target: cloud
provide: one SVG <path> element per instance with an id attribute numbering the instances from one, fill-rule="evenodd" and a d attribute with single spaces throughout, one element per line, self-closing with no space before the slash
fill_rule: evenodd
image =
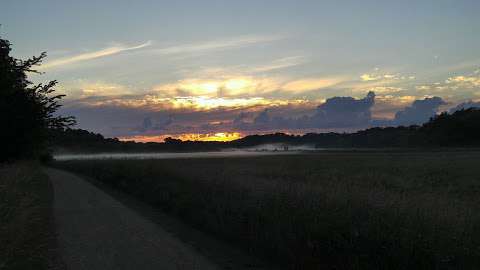
<path id="1" fill-rule="evenodd" d="M 260 43 L 265 43 L 274 41 L 279 40 L 285 38 L 282 36 L 262 36 L 252 35 L 250 36 L 244 36 L 233 38 L 216 40 L 199 43 L 194 43 L 190 44 L 173 46 L 164 48 L 156 49 L 152 50 L 152 52 L 164 55 L 180 54 L 195 53 L 207 52 L 208 51 L 225 49 L 236 48 L 252 45 Z"/>
<path id="2" fill-rule="evenodd" d="M 430 95 L 441 95 L 445 97 L 451 98 L 462 99 L 471 99 L 480 96 L 480 74 L 474 71 L 467 74 L 448 77 L 448 78 L 442 81 L 420 85 L 415 86 L 415 89 Z"/>
<path id="3" fill-rule="evenodd" d="M 360 76 L 361 80 L 364 81 L 375 81 L 380 79 L 383 77 L 373 75 L 371 74 L 364 74 Z"/>
<path id="4" fill-rule="evenodd" d="M 135 131 L 142 133 L 152 131 L 159 131 L 167 129 L 167 127 L 173 123 L 173 116 L 171 115 L 166 116 L 168 117 L 162 117 L 155 119 L 153 119 L 153 121 L 151 116 L 144 117 L 142 121 L 141 125 L 133 129 Z"/>
<path id="5" fill-rule="evenodd" d="M 393 125 L 404 125 L 404 126 L 417 124 L 422 124 L 428 121 L 431 117 L 435 116 L 440 106 L 446 104 L 446 103 L 442 98 L 438 97 L 433 97 L 429 98 L 425 98 L 424 100 L 415 100 L 411 105 L 400 111 L 395 114 L 395 118 L 393 120 Z"/>
<path id="6" fill-rule="evenodd" d="M 172 134 L 150 135 L 144 135 L 126 136 L 118 138 L 123 141 L 127 141 L 146 142 L 164 142 L 168 138 L 179 139 L 183 141 L 230 141 L 242 138 L 244 135 L 240 133 L 236 132 L 218 132 L 214 133 L 194 133 Z"/>
<path id="7" fill-rule="evenodd" d="M 226 110 L 248 109 L 257 107 L 266 108 L 264 107 L 283 106 L 294 104 L 298 105 L 308 103 L 306 100 L 296 99 L 289 100 L 287 99 L 272 99 L 260 97 L 248 97 L 242 98 L 220 97 L 194 96 L 163 97 L 155 94 L 146 94 L 142 95 L 108 96 L 92 96 L 69 101 L 69 104 L 76 104 L 77 106 L 94 108 L 95 107 L 113 107 L 129 109 L 139 109 L 147 111 L 188 111 L 195 112 L 217 110 L 221 109 Z"/>
<path id="8" fill-rule="evenodd" d="M 360 77 L 361 81 L 365 82 L 374 81 L 385 80 L 383 81 L 402 80 L 414 80 L 416 77 L 412 75 L 404 75 L 397 73 L 396 74 L 386 73 L 383 74 L 378 72 L 380 70 L 376 68 L 376 72 L 368 74 L 369 73 L 362 74 Z"/>
<path id="9" fill-rule="evenodd" d="M 465 102 L 461 103 L 454 107 L 449 110 L 449 113 L 452 113 L 456 111 L 465 109 L 474 108 L 480 108 L 480 102 L 470 101 Z"/>
<path id="10" fill-rule="evenodd" d="M 250 134 L 281 131 L 295 133 L 335 131 L 353 131 L 374 126 L 388 126 L 418 124 L 428 121 L 430 117 L 434 116 L 445 102 L 438 97 L 419 99 L 414 96 L 401 96 L 383 95 L 377 96 L 373 92 L 361 99 L 350 97 L 332 97 L 317 106 L 313 101 L 303 100 L 284 100 L 254 97 L 250 98 L 206 97 L 162 97 L 154 94 L 120 97 L 116 96 L 90 97 L 67 103 L 62 109 L 61 113 L 78 116 L 80 127 L 102 133 L 107 136 L 146 136 L 150 137 L 171 134 L 210 134 L 226 132 L 237 132 L 243 134 Z M 477 101 L 461 103 L 455 109 L 466 108 L 480 105 Z M 392 119 L 384 119 L 383 114 L 388 114 Z"/>
<path id="11" fill-rule="evenodd" d="M 371 73 L 366 73 L 360 76 L 360 79 L 347 81 L 340 86 L 345 90 L 349 90 L 355 93 L 362 93 L 368 91 L 373 91 L 379 94 L 390 94 L 399 92 L 404 91 L 409 82 L 414 80 L 417 78 L 412 75 L 407 75 L 399 73 L 382 73 L 379 69 L 375 69 L 375 71 Z"/>
<path id="12" fill-rule="evenodd" d="M 173 97 L 184 96 L 197 96 L 220 97 L 251 96 L 256 96 L 277 90 L 280 88 L 281 82 L 274 78 L 261 78 L 250 76 L 235 76 L 221 75 L 216 77 L 212 76 L 209 78 L 192 78 L 180 80 L 174 83 L 160 85 L 154 86 L 154 91 L 165 96 Z"/>
<path id="13" fill-rule="evenodd" d="M 369 92 L 365 98 L 357 100 L 351 97 L 334 97 L 329 99 L 323 104 L 318 107 L 315 113 L 310 120 L 312 127 L 365 127 L 369 125 L 371 120 L 371 109 L 375 102 L 375 92 Z"/>
<path id="14" fill-rule="evenodd" d="M 129 47 L 124 45 L 119 45 L 91 52 L 74 55 L 67 57 L 52 60 L 47 62 L 41 66 L 41 69 L 46 69 L 55 68 L 76 63 L 113 55 L 118 54 L 122 52 L 141 49 L 149 46 L 153 43 L 150 40 L 144 43 L 139 45 Z"/>
<path id="15" fill-rule="evenodd" d="M 286 78 L 238 75 L 238 76 L 221 75 L 219 76 L 210 76 L 210 78 L 192 78 L 180 80 L 174 83 L 158 85 L 154 87 L 154 91 L 162 95 L 170 97 L 187 96 L 227 97 L 263 96 L 278 91 L 295 95 L 314 90 L 326 88 L 340 83 L 344 80 L 341 78 L 310 78 L 295 80 L 290 80 Z"/>
<path id="16" fill-rule="evenodd" d="M 147 130 L 151 128 L 152 126 L 152 122 L 150 117 L 145 117 L 147 118 L 144 118 L 142 125 L 142 129 Z"/>
<path id="17" fill-rule="evenodd" d="M 404 90 L 405 89 L 401 87 L 389 86 L 377 86 L 370 88 L 370 91 L 372 91 L 379 94 L 389 94 L 396 93 L 400 92 Z"/>
<path id="18" fill-rule="evenodd" d="M 412 104 L 417 98 L 416 96 L 407 95 L 399 96 L 387 94 L 385 95 L 377 95 L 375 100 L 375 104 L 372 109 L 372 117 L 376 119 L 392 119 L 395 117 L 395 113 L 399 111 Z"/>
<path id="19" fill-rule="evenodd" d="M 339 78 L 310 78 L 308 79 L 304 79 L 296 80 L 288 82 L 281 87 L 281 91 L 282 90 L 293 93 L 300 93 L 329 87 L 333 86 L 343 81 L 343 79 Z"/>
<path id="20" fill-rule="evenodd" d="M 132 95 L 134 94 L 134 91 L 127 86 L 115 83 L 100 81 L 91 81 L 81 79 L 75 80 L 65 84 L 61 84 L 58 90 L 62 92 L 68 92 L 67 99 L 71 100 L 78 99 L 83 99 L 89 97 L 110 97 Z"/>
<path id="21" fill-rule="evenodd" d="M 368 127 L 372 119 L 370 111 L 375 102 L 375 94 L 371 91 L 364 99 L 355 99 L 351 97 L 335 97 L 327 99 L 326 102 L 318 106 L 313 112 L 312 116 L 306 115 L 294 118 L 282 116 L 270 116 L 270 109 L 266 109 L 260 112 L 250 123 L 245 120 L 248 117 L 244 114 L 240 114 L 233 122 L 234 126 L 239 129 L 256 130 L 291 129 L 314 129 L 337 128 L 351 128 L 355 129 Z"/>
<path id="22" fill-rule="evenodd" d="M 260 64 L 245 64 L 229 66 L 221 65 L 223 66 L 212 66 L 208 67 L 198 66 L 194 66 L 179 69 L 176 73 L 180 75 L 180 76 L 206 80 L 219 79 L 226 79 L 234 77 L 261 77 L 266 78 L 264 73 L 301 65 L 307 62 L 304 56 L 289 56 L 277 59 L 276 59 Z"/>
<path id="23" fill-rule="evenodd" d="M 256 116 L 253 122 L 253 125 L 258 128 L 260 128 L 268 125 L 271 123 L 271 119 L 268 113 L 268 109 L 263 110 L 258 116 Z"/>
<path id="24" fill-rule="evenodd" d="M 287 68 L 300 65 L 304 63 L 306 59 L 302 56 L 293 56 L 289 57 L 286 57 L 272 61 L 270 64 L 256 67 L 252 69 L 255 72 L 267 72 L 275 70 Z"/>
<path id="25" fill-rule="evenodd" d="M 431 89 L 433 87 L 430 85 L 418 85 L 414 87 L 416 88 L 414 89 L 422 91 L 427 91 Z"/>
<path id="26" fill-rule="evenodd" d="M 247 98 L 213 98 L 198 96 L 200 97 L 179 97 L 168 99 L 173 109 L 179 109 L 186 108 L 184 109 L 203 110 L 209 110 L 222 108 L 229 109 L 247 108 L 251 107 L 260 106 L 270 106 L 284 104 L 288 103 L 288 101 L 276 100 L 271 100 L 259 97 Z"/>
<path id="27" fill-rule="evenodd" d="M 253 121 L 249 121 L 249 115 L 244 113 L 239 114 L 233 121 L 233 126 L 239 130 L 259 131 L 272 130 L 323 130 L 327 129 L 348 130 L 356 130 L 366 128 L 373 126 L 391 126 L 421 124 L 426 122 L 437 113 L 440 106 L 446 104 L 440 97 L 426 98 L 422 100 L 414 100 L 415 98 L 411 96 L 406 96 L 398 98 L 397 111 L 393 120 L 376 119 L 372 117 L 373 106 L 376 102 L 374 92 L 369 92 L 365 98 L 357 99 L 350 97 L 335 97 L 327 99 L 326 102 L 318 106 L 311 114 L 295 117 L 288 117 L 288 111 L 284 111 L 282 115 L 272 115 L 270 108 L 265 109 L 259 113 L 253 119 Z M 472 106 L 480 106 L 480 102 L 461 105 L 465 107 Z M 412 105 L 402 108 L 398 106 L 404 106 L 413 101 Z M 385 109 L 392 110 L 392 108 L 383 108 Z M 380 98 L 385 100 L 385 96 Z"/>
<path id="28" fill-rule="evenodd" d="M 471 88 L 476 88 L 480 87 L 480 76 L 454 76 L 456 77 L 451 77 L 446 80 L 446 83 L 451 85 L 455 85 L 456 87 Z M 475 73 L 473 74 L 477 74 L 479 73 Z"/>

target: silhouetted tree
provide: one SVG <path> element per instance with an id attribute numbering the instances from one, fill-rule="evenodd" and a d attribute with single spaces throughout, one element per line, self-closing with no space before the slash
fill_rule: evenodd
<path id="1" fill-rule="evenodd" d="M 61 105 L 57 102 L 65 95 L 54 95 L 54 87 L 58 81 L 51 81 L 45 84 L 33 84 L 27 77 L 27 73 L 40 73 L 33 68 L 39 65 L 46 56 L 45 51 L 39 56 L 35 56 L 26 60 L 21 60 L 10 56 L 11 48 L 10 41 L 0 38 L 0 120 L 2 132 L 0 132 L 0 161 L 11 160 L 21 158 L 37 157 L 44 153 L 46 149 L 49 130 L 54 129 L 64 129 L 76 123 L 73 117 L 65 117 L 54 114 Z"/>
<path id="2" fill-rule="evenodd" d="M 468 109 L 462 109 L 450 114 L 445 112 L 433 118 L 422 127 L 421 131 L 425 136 L 429 144 L 441 146 L 480 146 L 480 109 L 476 108 L 470 108 Z"/>

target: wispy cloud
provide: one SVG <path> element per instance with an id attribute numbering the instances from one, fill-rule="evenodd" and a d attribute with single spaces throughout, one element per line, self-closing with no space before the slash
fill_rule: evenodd
<path id="1" fill-rule="evenodd" d="M 292 93 L 299 93 L 311 91 L 333 86 L 340 83 L 345 80 L 342 78 L 337 77 L 333 78 L 315 78 L 303 79 L 292 81 L 287 83 L 282 86 L 282 90 Z"/>
<path id="2" fill-rule="evenodd" d="M 131 95 L 135 93 L 127 86 L 115 83 L 106 82 L 100 81 L 95 81 L 77 80 L 74 86 L 70 87 L 74 89 L 78 87 L 79 91 L 80 97 L 83 98 L 91 96 L 110 96 Z"/>
<path id="3" fill-rule="evenodd" d="M 304 63 L 306 59 L 302 56 L 292 56 L 290 57 L 286 57 L 272 61 L 270 64 L 259 66 L 253 69 L 253 71 L 258 72 L 266 72 L 281 69 L 287 68 L 300 65 Z"/>
<path id="4" fill-rule="evenodd" d="M 476 88 L 480 87 L 480 76 L 454 76 L 456 77 L 451 77 L 446 80 L 446 83 L 449 84 L 455 84 L 458 86 L 465 88 Z"/>
<path id="5" fill-rule="evenodd" d="M 153 52 L 160 54 L 168 55 L 172 54 L 193 53 L 197 53 L 215 50 L 218 50 L 230 48 L 236 48 L 255 44 L 275 41 L 285 38 L 282 36 L 243 36 L 234 38 L 214 40 L 205 42 L 195 43 L 190 44 L 173 46 L 164 48 L 154 49 Z"/>
<path id="6" fill-rule="evenodd" d="M 400 74 L 388 74 L 390 73 L 384 74 L 369 74 L 365 73 L 360 76 L 361 81 L 366 82 L 384 80 L 414 80 L 415 78 L 415 76 L 409 75 L 411 76 L 407 76 Z"/>
<path id="7" fill-rule="evenodd" d="M 94 59 L 108 56 L 118 54 L 125 51 L 135 50 L 147 47 L 152 44 L 151 40 L 139 45 L 129 47 L 124 45 L 119 45 L 106 48 L 96 51 L 79 54 L 57 59 L 52 60 L 47 62 L 41 66 L 41 69 L 45 69 L 54 68 L 67 65 L 72 64 L 79 62 L 86 61 Z"/>
<path id="8" fill-rule="evenodd" d="M 455 96 L 457 100 L 458 99 L 472 98 L 478 96 L 480 93 L 480 75 L 476 70 L 466 74 L 453 76 L 441 81 L 419 85 L 415 85 L 415 89 L 421 93 L 426 94 L 433 95 L 431 94 L 440 95 L 443 97 L 447 97 L 451 99 Z"/>

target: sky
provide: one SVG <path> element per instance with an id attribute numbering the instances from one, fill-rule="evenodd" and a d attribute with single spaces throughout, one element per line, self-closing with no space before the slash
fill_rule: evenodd
<path id="1" fill-rule="evenodd" d="M 248 0 L 240 1 L 124 1 L 120 0 L 90 1 L 45 1 L 3 0 L 0 12 L 0 35 L 12 43 L 12 56 L 24 59 L 46 51 L 48 56 L 39 68 L 43 74 L 29 76 L 35 84 L 58 79 L 57 92 L 66 94 L 61 113 L 77 116 L 77 127 L 100 133 L 105 136 L 138 141 L 161 141 L 167 136 L 195 140 L 229 140 L 250 134 L 278 132 L 297 134 L 328 131 L 352 131 L 373 126 L 420 124 L 436 113 L 469 106 L 480 106 L 480 15 L 480 1 L 444 0 L 426 1 L 319 1 Z"/>

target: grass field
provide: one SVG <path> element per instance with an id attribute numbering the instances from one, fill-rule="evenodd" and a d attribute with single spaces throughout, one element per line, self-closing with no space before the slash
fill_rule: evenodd
<path id="1" fill-rule="evenodd" d="M 59 267 L 55 252 L 55 236 L 54 232 L 52 207 L 53 199 L 53 191 L 47 177 L 41 170 L 37 164 L 25 162 L 13 165 L 2 165 L 0 168 L 0 269 L 50 269 Z"/>
<path id="2" fill-rule="evenodd" d="M 170 213 L 199 228 L 240 246 L 252 253 L 291 269 L 480 269 L 480 152 L 457 152 L 345 152 L 238 158 L 150 160 L 106 160 L 57 162 L 56 166 L 90 176 L 127 192 Z"/>

